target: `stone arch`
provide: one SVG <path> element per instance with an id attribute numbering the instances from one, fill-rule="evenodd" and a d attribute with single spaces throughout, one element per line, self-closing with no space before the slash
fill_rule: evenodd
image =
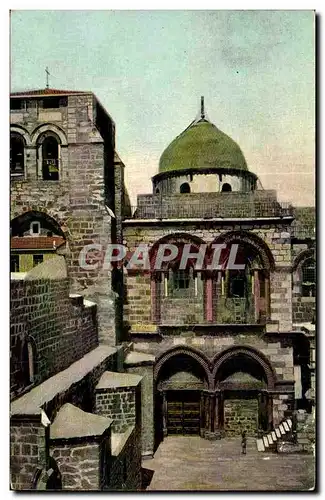
<path id="1" fill-rule="evenodd" d="M 212 372 L 212 381 L 214 388 L 223 364 L 239 355 L 243 355 L 253 360 L 259 364 L 264 371 L 267 382 L 267 386 L 269 390 L 274 388 L 276 380 L 276 376 L 275 372 L 272 367 L 270 362 L 266 356 L 255 348 L 247 346 L 234 346 L 236 347 L 231 347 L 215 355 L 212 362 L 213 367 Z"/>
<path id="2" fill-rule="evenodd" d="M 23 138 L 25 145 L 26 146 L 30 146 L 32 145 L 32 141 L 29 133 L 26 129 L 18 125 L 11 125 L 10 128 L 10 133 L 14 133 L 18 134 Z"/>
<path id="3" fill-rule="evenodd" d="M 275 265 L 274 258 L 270 249 L 268 246 L 260 237 L 253 233 L 245 231 L 232 231 L 220 235 L 211 243 L 210 248 L 212 247 L 212 244 L 231 243 L 239 243 L 250 246 L 254 249 L 261 259 L 264 269 L 270 271 L 274 269 Z"/>
<path id="4" fill-rule="evenodd" d="M 315 258 L 315 249 L 313 248 L 309 248 L 299 253 L 294 260 L 292 268 L 294 272 L 295 271 L 302 265 L 304 261 L 312 257 Z"/>
<path id="5" fill-rule="evenodd" d="M 25 207 L 23 212 L 13 209 L 12 212 L 13 217 L 10 224 L 11 229 L 14 230 L 16 226 L 22 224 L 25 220 L 40 219 L 47 221 L 51 225 L 53 226 L 59 235 L 63 236 L 68 241 L 70 234 L 65 222 L 59 217 L 57 213 L 51 210 L 48 210 L 43 207 L 32 206 L 30 207 Z"/>
<path id="6" fill-rule="evenodd" d="M 45 133 L 47 132 L 51 132 L 57 136 L 59 140 L 60 145 L 63 146 L 67 146 L 68 144 L 65 132 L 58 126 L 50 123 L 46 123 L 39 126 L 34 129 L 32 133 L 32 143 L 33 145 L 37 145 L 41 136 Z"/>
<path id="7" fill-rule="evenodd" d="M 157 255 L 158 249 L 160 244 L 181 244 L 190 243 L 198 250 L 201 244 L 206 244 L 205 241 L 195 235 L 183 232 L 176 232 L 164 236 L 154 243 L 154 245 L 150 248 L 149 253 L 149 258 L 152 270 L 154 266 Z"/>
<path id="8" fill-rule="evenodd" d="M 207 382 L 210 387 L 211 375 L 209 365 L 210 363 L 208 358 L 201 352 L 191 347 L 187 346 L 175 346 L 162 354 L 157 358 L 156 363 L 154 369 L 154 378 L 156 383 L 157 383 L 162 368 L 165 364 L 167 362 L 174 357 L 181 355 L 187 356 L 191 358 L 200 365 L 204 372 L 206 377 Z"/>
<path id="9" fill-rule="evenodd" d="M 314 283 L 313 291 L 311 296 L 315 296 L 316 281 L 315 276 L 316 259 L 315 252 L 315 248 L 309 248 L 299 253 L 296 257 L 293 263 L 292 268 L 292 284 L 294 296 L 308 296 L 308 290 L 306 295 L 306 289 L 304 295 L 303 284 L 305 280 L 305 268 L 307 265 L 307 282 L 311 279 Z M 310 275 L 310 270 L 312 267 L 314 270 L 314 276 Z"/>

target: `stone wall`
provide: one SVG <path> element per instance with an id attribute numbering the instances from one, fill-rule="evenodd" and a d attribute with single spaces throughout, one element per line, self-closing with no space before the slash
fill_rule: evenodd
<path id="1" fill-rule="evenodd" d="M 98 345 L 96 305 L 84 305 L 82 297 L 77 300 L 69 297 L 69 284 L 67 279 L 40 279 L 28 281 L 19 280 L 11 282 L 11 332 L 10 337 L 11 359 L 11 393 L 19 391 L 29 384 L 24 375 L 24 361 L 22 357 L 24 344 L 31 338 L 34 346 L 34 383 L 37 384 L 71 364 Z"/>
<path id="2" fill-rule="evenodd" d="M 21 415 L 13 415 L 10 422 L 11 450 L 11 461 L 12 485 L 13 489 L 32 489 L 32 480 L 37 467 L 46 468 L 46 458 L 48 455 L 48 441 L 49 437 L 45 435 L 45 428 L 40 422 L 40 416 L 39 409 L 37 419 L 31 417 L 30 419 L 24 415 L 25 404 L 22 404 Z M 93 412 L 95 408 L 95 386 L 105 370 L 112 370 L 116 369 L 117 356 L 114 353 L 95 366 L 89 367 L 89 371 L 85 370 L 85 376 L 76 380 L 68 374 L 64 372 L 56 375 L 56 379 L 51 378 L 51 384 L 57 391 L 54 397 L 44 404 L 44 410 L 50 421 L 53 422 L 59 409 L 66 403 L 69 402 L 77 406 L 87 412 Z M 44 396 L 42 386 L 40 386 L 39 396 L 44 402 Z M 63 392 L 56 384 L 62 384 L 62 380 L 64 389 Z M 68 451 L 62 452 L 62 457 L 69 456 Z M 37 405 L 37 400 L 35 391 L 33 400 Z M 28 446 L 21 447 L 23 444 Z M 68 379 L 69 385 L 66 384 Z"/>
<path id="3" fill-rule="evenodd" d="M 135 275 L 131 274 L 125 277 L 125 281 L 124 283 L 126 296 L 124 304 L 124 318 L 126 327 L 131 329 L 131 331 L 141 331 L 143 325 L 149 325 L 153 324 L 152 319 L 151 291 L 150 282 L 150 275 L 144 273 Z M 153 325 L 154 331 L 156 327 Z"/>
<path id="4" fill-rule="evenodd" d="M 276 192 L 271 190 L 263 190 L 246 193 L 235 192 L 227 193 L 217 193 L 213 192 L 182 194 L 166 195 L 139 195 L 137 200 L 138 204 L 134 217 L 141 219 L 177 218 L 224 217 L 234 218 L 261 217 L 278 217 L 282 215 L 290 215 L 290 209 L 282 209 L 276 198 Z"/>
<path id="5" fill-rule="evenodd" d="M 52 444 L 50 450 L 51 455 L 57 462 L 62 478 L 62 489 L 71 491 L 80 490 L 100 490 L 103 481 L 102 477 L 101 454 L 101 448 L 103 444 L 95 442 L 71 444 L 69 441 L 67 444 Z M 110 457 L 106 458 L 109 462 Z"/>
<path id="6" fill-rule="evenodd" d="M 96 413 L 110 417 L 113 421 L 112 428 L 114 432 L 123 432 L 130 426 L 135 424 L 135 394 L 133 390 L 129 390 L 122 388 L 117 388 L 112 392 L 99 393 L 97 390 L 96 397 Z"/>
<path id="7" fill-rule="evenodd" d="M 10 446 L 11 450 L 10 455 L 11 489 L 16 490 L 30 490 L 32 487 L 33 479 L 37 466 L 45 466 L 46 448 L 45 427 L 38 421 L 32 420 L 25 417 L 24 420 L 12 420 L 10 427 Z"/>
<path id="8" fill-rule="evenodd" d="M 126 366 L 126 371 L 129 373 L 136 374 L 142 376 L 141 387 L 141 416 L 142 428 L 141 432 L 142 450 L 142 456 L 152 456 L 154 451 L 154 390 L 155 392 L 153 376 L 153 364 L 148 365 L 136 366 Z"/>
<path id="9" fill-rule="evenodd" d="M 202 294 L 199 298 L 193 296 L 181 298 L 177 297 L 172 298 L 168 297 L 163 297 L 161 300 L 161 319 L 159 323 L 169 325 L 183 325 L 201 323 L 199 324 L 205 323 L 204 302 Z"/>
<path id="10" fill-rule="evenodd" d="M 110 475 L 109 490 L 114 491 L 139 491 L 141 488 L 141 435 L 138 428 L 134 428 L 130 429 L 128 438 L 120 451 L 119 449 L 115 456 L 113 454 L 112 459 L 109 476 Z"/>
<path id="11" fill-rule="evenodd" d="M 316 314 L 315 310 L 316 304 L 316 297 L 293 297 L 293 322 L 296 323 L 312 322 L 315 318 Z"/>
<path id="12" fill-rule="evenodd" d="M 273 395 L 273 426 L 280 424 L 285 418 L 291 418 L 293 414 L 294 408 L 294 399 L 295 395 L 293 391 L 288 394 L 277 393 Z"/>
<path id="13" fill-rule="evenodd" d="M 226 436 L 240 436 L 243 430 L 246 430 L 248 436 L 256 436 L 258 427 L 258 399 L 226 399 L 224 403 L 224 428 Z"/>
<path id="14" fill-rule="evenodd" d="M 316 439 L 316 435 L 315 414 L 309 414 L 305 411 L 299 410 L 296 415 L 296 435 L 297 443 L 302 446 L 304 451 L 310 452 L 312 446 L 315 446 Z"/>

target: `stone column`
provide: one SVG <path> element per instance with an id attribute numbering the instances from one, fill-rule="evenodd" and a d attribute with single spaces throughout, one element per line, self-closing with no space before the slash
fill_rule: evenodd
<path id="1" fill-rule="evenodd" d="M 203 390 L 201 393 L 200 404 L 200 436 L 203 437 L 205 436 L 205 398 Z"/>
<path id="2" fill-rule="evenodd" d="M 219 414 L 218 412 L 219 418 L 219 430 L 221 433 L 224 429 L 224 392 L 222 391 L 220 391 L 219 400 Z"/>
<path id="3" fill-rule="evenodd" d="M 158 324 L 160 323 L 161 315 L 161 274 L 159 273 L 152 273 L 151 276 L 151 315 L 153 323 Z"/>
<path id="4" fill-rule="evenodd" d="M 262 436 L 263 435 L 262 422 L 262 404 L 263 396 L 261 392 L 259 392 L 258 395 L 258 437 Z"/>
<path id="5" fill-rule="evenodd" d="M 267 424 L 268 429 L 266 430 L 270 431 L 273 427 L 273 399 L 271 394 L 267 393 L 267 414 L 268 426 Z"/>
<path id="6" fill-rule="evenodd" d="M 215 411 L 215 395 L 214 393 L 210 393 L 209 395 L 210 403 L 210 431 L 213 432 L 214 432 Z"/>
<path id="7" fill-rule="evenodd" d="M 220 433 L 218 427 L 219 419 L 218 412 L 219 404 L 217 400 L 215 392 L 207 391 L 205 394 L 205 427 L 204 438 L 211 440 L 220 439 Z"/>
<path id="8" fill-rule="evenodd" d="M 266 320 L 268 321 L 270 318 L 270 280 L 269 275 L 265 275 L 265 308 Z"/>
<path id="9" fill-rule="evenodd" d="M 213 281 L 213 285 L 214 298 L 213 303 L 214 319 L 215 317 L 217 323 L 221 321 L 218 320 L 218 313 L 220 309 L 220 303 L 223 299 L 222 294 L 222 271 L 217 271 L 215 275 L 215 279 Z"/>
<path id="10" fill-rule="evenodd" d="M 205 287 L 206 293 L 206 320 L 209 322 L 213 322 L 214 317 L 213 296 L 213 283 L 211 275 L 207 274 L 209 275 L 206 275 L 206 289 Z"/>
<path id="11" fill-rule="evenodd" d="M 260 288 L 259 277 L 259 273 L 258 269 L 255 269 L 254 272 L 254 318 L 256 323 L 260 322 L 259 321 L 260 307 Z"/>
<path id="12" fill-rule="evenodd" d="M 162 391 L 163 407 L 163 416 L 163 437 L 166 437 L 168 433 L 167 426 L 167 404 L 166 391 Z"/>
<path id="13" fill-rule="evenodd" d="M 220 393 L 219 391 L 215 393 L 215 414 L 214 427 L 215 431 L 218 431 L 219 427 L 219 420 L 220 400 Z"/>

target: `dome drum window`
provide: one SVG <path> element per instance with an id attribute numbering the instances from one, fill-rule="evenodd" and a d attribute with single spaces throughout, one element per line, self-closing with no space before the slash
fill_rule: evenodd
<path id="1" fill-rule="evenodd" d="M 222 187 L 221 191 L 224 192 L 231 192 L 232 190 L 232 188 L 230 184 L 228 183 L 224 183 L 222 186 Z"/>
<path id="2" fill-rule="evenodd" d="M 192 192 L 191 191 L 191 189 L 189 183 L 183 183 L 182 185 L 181 183 L 180 189 L 180 193 L 184 194 Z"/>

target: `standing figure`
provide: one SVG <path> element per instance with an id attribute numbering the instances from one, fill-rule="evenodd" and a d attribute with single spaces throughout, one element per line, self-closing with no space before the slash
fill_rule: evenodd
<path id="1" fill-rule="evenodd" d="M 246 454 L 247 440 L 246 434 L 246 430 L 243 430 L 242 433 L 241 448 L 242 446 L 242 454 Z"/>

